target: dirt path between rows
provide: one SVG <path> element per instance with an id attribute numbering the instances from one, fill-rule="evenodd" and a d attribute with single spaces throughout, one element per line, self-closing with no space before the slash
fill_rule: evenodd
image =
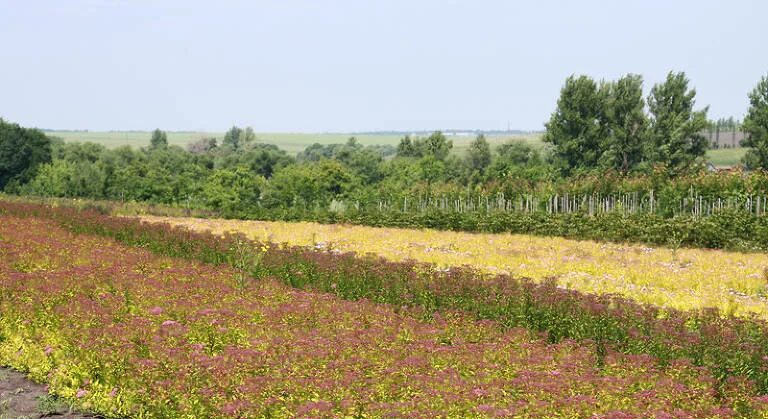
<path id="1" fill-rule="evenodd" d="M 0 419 L 37 418 L 45 417 L 86 418 L 92 418 L 95 416 L 73 413 L 68 405 L 48 395 L 43 385 L 37 384 L 29 380 L 22 374 L 6 368 L 0 368 Z"/>

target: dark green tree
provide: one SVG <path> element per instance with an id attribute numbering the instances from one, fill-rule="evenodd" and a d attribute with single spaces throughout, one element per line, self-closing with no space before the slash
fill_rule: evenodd
<path id="1" fill-rule="evenodd" d="M 605 99 L 603 112 L 606 131 L 602 147 L 601 166 L 625 173 L 635 167 L 643 160 L 645 150 L 644 141 L 646 137 L 647 119 L 642 87 L 643 83 L 642 76 L 629 74 L 612 83 L 607 83 L 602 86 L 604 99 Z"/>
<path id="2" fill-rule="evenodd" d="M 54 137 L 51 138 L 52 156 L 52 160 L 66 160 L 72 162 L 78 162 L 85 161 L 94 163 L 102 159 L 107 152 L 107 148 L 102 145 L 88 142 L 83 143 L 77 142 L 67 143 L 60 139 Z"/>
<path id="3" fill-rule="evenodd" d="M 484 174 L 491 162 L 491 151 L 490 146 L 486 138 L 483 134 L 479 134 L 470 144 L 466 157 L 466 163 L 469 169 L 480 174 Z"/>
<path id="4" fill-rule="evenodd" d="M 435 131 L 423 141 L 424 155 L 433 156 L 436 160 L 444 161 L 447 157 L 453 147 L 453 142 L 447 139 L 441 131 Z"/>
<path id="5" fill-rule="evenodd" d="M 742 145 L 750 148 L 744 158 L 744 163 L 750 168 L 755 168 L 768 169 L 768 75 L 761 78 L 758 84 L 749 94 L 750 106 L 747 115 L 743 120 L 742 128 L 747 135 Z"/>
<path id="6" fill-rule="evenodd" d="M 510 140 L 498 146 L 496 150 L 496 160 L 504 161 L 512 165 L 522 166 L 531 165 L 537 165 L 541 163 L 541 156 L 538 150 L 529 143 L 521 140 Z"/>
<path id="7" fill-rule="evenodd" d="M 380 147 L 364 146 L 358 142 L 355 137 L 350 137 L 345 144 L 328 144 L 324 145 L 317 143 L 311 145 L 297 155 L 297 161 L 302 162 L 315 162 L 327 159 L 339 161 L 349 168 L 367 184 L 380 180 L 381 176 L 380 164 L 383 162 L 384 155 L 382 154 L 388 149 Z"/>
<path id="8" fill-rule="evenodd" d="M 106 186 L 106 168 L 102 161 L 94 163 L 84 160 L 69 160 L 59 159 L 49 163 L 40 165 L 34 177 L 21 188 L 21 193 L 40 196 L 101 199 L 105 198 Z"/>
<path id="9" fill-rule="evenodd" d="M 51 141 L 44 133 L 36 129 L 23 128 L 14 123 L 8 123 L 0 118 L 0 190 L 7 187 L 16 188 L 30 180 L 34 175 L 39 165 L 51 162 Z"/>
<path id="10" fill-rule="evenodd" d="M 601 146 L 604 136 L 603 124 L 604 116 L 604 104 L 598 86 L 592 78 L 584 75 L 577 77 L 572 75 L 566 79 L 565 84 L 561 90 L 556 109 L 546 124 L 545 142 L 552 144 L 552 157 L 555 165 L 559 167 L 567 174 L 577 168 L 593 168 L 597 166 L 602 153 Z"/>
<path id="11" fill-rule="evenodd" d="M 329 201 L 335 198 L 345 198 L 354 188 L 358 181 L 352 172 L 344 165 L 339 162 L 332 160 L 323 160 L 315 166 L 316 175 L 321 193 L 321 198 Z"/>
<path id="12" fill-rule="evenodd" d="M 510 173 L 518 171 L 523 168 L 534 167 L 542 164 L 542 159 L 538 150 L 525 141 L 517 140 L 512 140 L 502 144 L 497 147 L 491 164 L 488 169 L 488 174 L 489 178 L 502 178 L 508 176 Z"/>
<path id="13" fill-rule="evenodd" d="M 428 187 L 444 178 L 446 174 L 446 165 L 444 161 L 440 160 L 434 156 L 430 155 L 419 160 L 419 177 L 426 183 Z"/>
<path id="14" fill-rule="evenodd" d="M 235 215 L 246 214 L 257 206 L 262 191 L 266 185 L 266 180 L 243 166 L 233 168 L 214 170 L 203 185 L 202 193 L 205 204 L 210 208 L 221 211 L 226 215 Z"/>
<path id="15" fill-rule="evenodd" d="M 422 157 L 422 151 L 419 146 L 420 145 L 418 139 L 413 140 L 407 135 L 401 139 L 397 147 L 396 157 Z"/>
<path id="16" fill-rule="evenodd" d="M 380 195 L 390 199 L 398 200 L 402 199 L 402 195 L 407 193 L 414 185 L 420 181 L 420 173 L 419 162 L 414 159 L 395 158 L 390 160 L 384 161 L 381 165 L 382 179 L 377 185 Z"/>
<path id="17" fill-rule="evenodd" d="M 240 139 L 242 135 L 242 129 L 236 126 L 231 127 L 225 134 L 222 143 L 223 147 L 228 147 L 234 149 L 238 149 L 240 145 Z"/>
<path id="18" fill-rule="evenodd" d="M 234 125 L 231 129 L 226 132 L 221 146 L 232 148 L 230 149 L 239 149 L 247 146 L 256 141 L 256 137 L 252 128 L 250 127 L 245 128 L 244 130 Z"/>
<path id="19" fill-rule="evenodd" d="M 315 205 L 326 205 L 334 199 L 345 199 L 359 185 L 358 180 L 350 170 L 338 161 L 325 159 L 321 161 L 307 164 L 296 164 L 287 166 L 277 171 L 269 182 L 263 198 L 265 205 L 271 207 L 298 208 L 302 207 L 309 208 Z"/>
<path id="20" fill-rule="evenodd" d="M 688 88 L 689 81 L 684 72 L 675 73 L 670 72 L 663 83 L 657 84 L 653 87 L 648 99 L 648 106 L 651 117 L 648 135 L 648 155 L 651 163 L 664 165 L 673 175 L 695 169 L 702 162 L 707 146 L 707 141 L 703 133 L 707 127 L 707 108 L 694 112 L 696 90 Z"/>
<path id="21" fill-rule="evenodd" d="M 229 147 L 221 147 L 216 150 L 215 164 L 215 168 L 219 169 L 228 168 L 234 168 L 238 166 L 244 166 L 255 173 L 268 178 L 278 169 L 294 162 L 294 159 L 288 155 L 285 151 L 272 144 L 252 144 L 244 150 L 240 150 Z"/>
<path id="22" fill-rule="evenodd" d="M 356 176 L 360 178 L 364 184 L 369 184 L 380 181 L 382 176 L 380 166 L 384 159 L 381 148 L 360 145 L 353 136 L 348 142 L 335 153 L 334 158 L 342 163 L 354 172 Z"/>
<path id="23" fill-rule="evenodd" d="M 167 149 L 168 145 L 167 133 L 159 129 L 155 129 L 152 134 L 150 141 L 150 150 Z"/>

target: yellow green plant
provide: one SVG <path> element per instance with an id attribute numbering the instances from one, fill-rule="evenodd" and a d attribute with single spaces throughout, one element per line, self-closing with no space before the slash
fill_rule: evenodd
<path id="1" fill-rule="evenodd" d="M 209 230 L 214 233 L 237 232 L 254 239 L 300 246 L 311 246 L 320 251 L 355 252 L 362 255 L 371 253 L 396 261 L 411 259 L 433 264 L 439 269 L 455 266 L 470 265 L 490 274 L 503 273 L 536 279 L 555 278 L 559 286 L 586 292 L 620 294 L 641 302 L 684 310 L 715 307 L 726 313 L 740 315 L 754 314 L 768 320 L 766 272 L 768 268 L 768 254 L 730 252 L 720 250 L 652 247 L 510 234 L 482 234 L 446 231 L 386 228 L 345 225 L 326 225 L 308 222 L 277 222 L 175 218 L 144 216 L 146 222 L 165 222 L 198 230 Z"/>

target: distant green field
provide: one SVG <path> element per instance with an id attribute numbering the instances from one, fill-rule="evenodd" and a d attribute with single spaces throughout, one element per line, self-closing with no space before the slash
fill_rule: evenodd
<path id="1" fill-rule="evenodd" d="M 397 145 L 403 136 L 387 134 L 367 134 L 363 135 L 336 133 L 309 134 L 305 133 L 256 133 L 257 139 L 264 143 L 276 145 L 290 154 L 295 155 L 313 143 L 327 144 L 344 143 L 350 136 L 355 136 L 362 145 Z M 48 135 L 61 138 L 69 142 L 93 142 L 112 148 L 127 145 L 134 147 L 148 146 L 151 133 L 134 131 L 128 132 L 91 132 L 69 131 L 49 131 Z M 225 133 L 187 132 L 168 132 L 168 139 L 170 144 L 184 146 L 199 139 L 213 137 L 221 141 Z M 541 144 L 540 135 L 500 135 L 488 136 L 489 142 L 493 145 L 502 143 L 510 139 L 522 140 L 537 145 Z M 454 148 L 457 153 L 464 153 L 475 136 L 448 136 L 454 143 Z"/>
<path id="2" fill-rule="evenodd" d="M 58 137 L 68 142 L 91 142 L 104 145 L 109 148 L 114 148 L 126 145 L 137 147 L 148 146 L 152 134 L 150 132 L 130 131 L 110 132 L 56 131 L 48 131 L 46 134 L 53 137 Z M 173 145 L 185 146 L 190 143 L 202 138 L 212 137 L 223 138 L 223 133 L 185 132 L 167 132 L 169 143 Z"/>
<path id="3" fill-rule="evenodd" d="M 708 158 L 711 163 L 716 166 L 732 166 L 740 163 L 741 158 L 746 154 L 747 148 L 729 148 L 727 149 L 722 149 L 708 150 L 707 155 Z"/>

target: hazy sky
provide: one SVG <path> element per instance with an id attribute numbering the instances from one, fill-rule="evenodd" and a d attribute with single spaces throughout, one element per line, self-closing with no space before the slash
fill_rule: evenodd
<path id="1" fill-rule="evenodd" d="M 550 115 L 565 77 L 573 73 L 609 79 L 631 72 L 644 75 L 646 92 L 670 70 L 685 71 L 698 92 L 697 105 L 710 105 L 710 117 L 743 116 L 747 106 L 746 94 L 768 70 L 768 1 L 637 1 L 367 0 L 329 1 L 51 0 L 0 0 L 0 117 L 26 125 L 47 128 L 104 130 L 111 129 L 223 130 L 232 125 L 252 125 L 258 132 L 300 132 L 466 128 L 539 130 Z"/>

